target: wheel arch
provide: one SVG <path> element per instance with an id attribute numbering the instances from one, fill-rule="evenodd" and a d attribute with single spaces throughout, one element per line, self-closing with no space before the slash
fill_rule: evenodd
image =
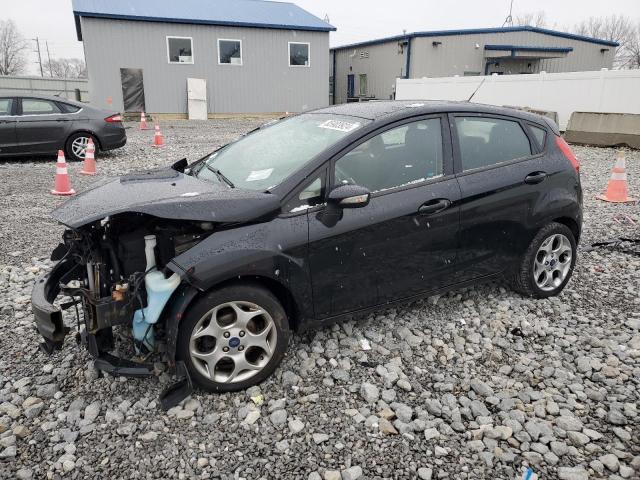
<path id="1" fill-rule="evenodd" d="M 175 363 L 177 342 L 180 326 L 184 317 L 195 303 L 212 291 L 234 285 L 252 285 L 263 288 L 275 296 L 287 314 L 290 329 L 296 331 L 300 323 L 300 309 L 292 293 L 284 284 L 266 276 L 254 275 L 240 275 L 216 283 L 205 290 L 200 290 L 185 282 L 174 292 L 163 313 L 161 321 L 165 326 L 167 341 L 167 353 L 171 364 Z"/>
<path id="2" fill-rule="evenodd" d="M 570 217 L 563 216 L 565 217 L 561 217 L 555 218 L 551 221 L 564 225 L 570 229 L 572 233 L 577 244 L 579 243 L 580 231 L 580 227 L 576 220 Z"/>
<path id="3" fill-rule="evenodd" d="M 64 144 L 66 149 L 66 147 L 67 143 L 72 136 L 79 133 L 83 133 L 91 135 L 96 141 L 98 149 L 102 149 L 102 146 L 101 141 L 98 135 L 94 132 L 90 130 L 86 129 L 76 129 L 68 134 L 66 138 Z"/>

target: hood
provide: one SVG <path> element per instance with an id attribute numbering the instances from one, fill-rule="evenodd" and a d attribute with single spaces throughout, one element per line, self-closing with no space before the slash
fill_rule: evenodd
<path id="1" fill-rule="evenodd" d="M 139 172 L 116 178 L 108 178 L 95 184 L 89 189 L 71 198 L 53 211 L 52 218 L 72 228 L 76 228 L 112 215 L 128 212 L 142 213 L 166 219 L 220 222 L 244 222 L 257 219 L 280 209 L 280 198 L 272 194 L 234 188 L 186 175 L 170 168 Z"/>

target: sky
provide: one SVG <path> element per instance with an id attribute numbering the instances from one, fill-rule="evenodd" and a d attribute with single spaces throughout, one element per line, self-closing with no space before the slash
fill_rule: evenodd
<path id="1" fill-rule="evenodd" d="M 399 34 L 404 30 L 409 32 L 416 31 L 448 29 L 500 27 L 508 13 L 510 0 L 292 0 L 296 4 L 321 18 L 328 14 L 330 22 L 339 30 L 330 34 L 330 45 L 334 46 Z M 46 62 L 46 42 L 52 58 L 76 57 L 83 58 L 82 42 L 77 41 L 70 0 L 0 0 L 0 19 L 12 18 L 25 38 L 32 39 L 39 37 L 42 57 Z M 513 16 L 530 12 L 545 11 L 548 22 L 562 30 L 591 16 L 603 16 L 618 13 L 640 21 L 640 0 L 514 0 Z M 29 74 L 39 74 L 35 41 L 30 41 Z"/>

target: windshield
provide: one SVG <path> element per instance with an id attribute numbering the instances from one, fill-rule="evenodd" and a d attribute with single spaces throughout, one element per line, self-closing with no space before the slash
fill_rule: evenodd
<path id="1" fill-rule="evenodd" d="M 277 185 L 321 152 L 336 143 L 345 136 L 368 123 L 368 120 L 349 116 L 325 114 L 302 114 L 278 122 L 258 130 L 220 149 L 208 157 L 197 172 L 198 178 L 224 182 L 231 186 L 261 191 L 266 191 Z"/>

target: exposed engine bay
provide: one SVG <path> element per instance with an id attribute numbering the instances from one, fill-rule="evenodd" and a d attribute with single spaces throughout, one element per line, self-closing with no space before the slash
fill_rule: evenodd
<path id="1" fill-rule="evenodd" d="M 63 233 L 63 242 L 52 253 L 52 260 L 59 260 L 58 266 L 65 271 L 58 281 L 59 292 L 74 299 L 60 306 L 63 310 L 75 306 L 78 326 L 78 337 L 96 359 L 96 367 L 111 373 L 132 376 L 146 376 L 152 369 L 142 363 L 114 356 L 109 353 L 114 349 L 113 327 L 120 325 L 131 327 L 136 356 L 143 359 L 155 351 L 157 330 L 164 330 L 162 313 L 168 301 L 183 281 L 180 275 L 165 268 L 171 259 L 186 251 L 214 232 L 216 224 L 211 222 L 164 220 L 144 214 L 128 213 L 112 216 Z M 50 351 L 61 346 L 61 336 L 46 335 L 41 331 L 45 337 L 45 347 Z M 55 328 L 63 337 L 70 329 L 62 324 L 62 316 Z M 46 340 L 53 336 L 57 341 Z M 77 306 L 81 306 L 82 316 Z"/>

